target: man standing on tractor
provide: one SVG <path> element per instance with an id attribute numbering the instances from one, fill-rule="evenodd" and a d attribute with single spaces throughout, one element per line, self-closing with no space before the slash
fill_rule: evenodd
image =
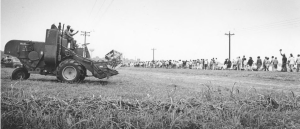
<path id="1" fill-rule="evenodd" d="M 75 49 L 75 41 L 73 37 L 73 35 L 77 34 L 78 32 L 78 31 L 75 33 L 73 34 L 69 31 L 71 30 L 70 27 L 72 26 L 68 25 L 67 24 L 67 28 L 64 32 L 64 38 L 67 39 L 68 45 L 70 42 L 70 49 L 73 50 Z"/>
<path id="2" fill-rule="evenodd" d="M 71 47 L 71 50 L 73 48 L 74 50 L 76 46 L 77 48 L 76 40 L 74 40 L 73 36 L 77 34 L 78 32 L 78 31 L 74 33 L 73 34 L 74 29 L 72 27 L 70 30 L 70 34 L 73 40 L 70 47 Z"/>
<path id="3" fill-rule="evenodd" d="M 67 25 L 67 27 L 64 32 L 63 38 L 67 39 L 67 42 L 68 44 L 71 43 L 72 37 L 70 34 L 70 25 Z"/>

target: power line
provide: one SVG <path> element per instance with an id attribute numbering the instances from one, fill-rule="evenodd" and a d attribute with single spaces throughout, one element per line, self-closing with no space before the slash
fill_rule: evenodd
<path id="1" fill-rule="evenodd" d="M 251 27 L 241 28 L 240 30 L 250 29 L 254 28 L 258 28 L 268 26 L 273 26 L 285 24 L 298 23 L 300 22 L 300 18 L 296 18 L 294 19 L 286 20 L 277 22 L 269 23 L 268 24 L 256 25 Z"/>
<path id="2" fill-rule="evenodd" d="M 90 12 L 89 17 L 90 17 L 92 12 L 93 12 L 95 6 L 98 0 L 95 0 L 94 4 L 91 11 Z"/>
<path id="3" fill-rule="evenodd" d="M 300 24 L 295 24 L 291 25 L 280 26 L 274 27 L 262 28 L 247 30 L 242 30 L 239 32 L 253 32 L 255 31 L 257 33 L 263 33 L 272 31 L 273 32 L 280 30 L 291 28 L 295 30 L 300 30 L 298 29 L 300 26 Z M 235 30 L 238 31 L 240 30 Z"/>
<path id="4" fill-rule="evenodd" d="M 93 20 L 94 21 L 95 21 L 101 10 L 106 1 L 107 0 L 104 0 L 102 4 L 98 10 L 97 14 L 96 15 Z"/>
<path id="5" fill-rule="evenodd" d="M 114 1 L 115 0 L 112 0 L 102 15 L 101 14 L 99 21 L 98 19 L 95 25 L 96 26 L 98 22 L 102 19 L 105 14 Z"/>
<path id="6" fill-rule="evenodd" d="M 254 31 L 255 29 L 255 31 L 259 30 L 263 30 L 274 29 L 285 27 L 283 28 L 297 26 L 297 24 L 300 24 L 300 20 L 299 22 L 290 23 L 286 24 L 274 25 L 265 26 L 253 28 L 238 30 L 237 28 L 237 31 Z"/>
<path id="7" fill-rule="evenodd" d="M 224 34 L 229 36 L 229 59 L 230 61 L 231 49 L 231 36 L 235 34 L 232 33 L 232 35 L 229 30 L 229 34 L 226 33 Z"/>
<path id="8" fill-rule="evenodd" d="M 249 31 L 261 29 L 267 29 L 272 28 L 270 29 L 286 26 L 295 25 L 300 23 L 300 18 L 297 18 L 293 19 L 287 20 L 271 23 L 259 25 L 254 26 L 245 28 L 237 29 L 235 30 L 240 31 Z"/>

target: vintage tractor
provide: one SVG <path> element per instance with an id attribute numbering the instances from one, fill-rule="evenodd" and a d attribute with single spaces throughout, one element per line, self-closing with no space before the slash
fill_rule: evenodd
<path id="1" fill-rule="evenodd" d="M 114 69 L 121 64 L 121 58 L 122 54 L 118 52 L 113 50 L 105 56 L 106 60 L 98 62 L 90 59 L 87 47 L 83 48 L 76 48 L 72 50 L 68 48 L 68 44 L 66 39 L 62 38 L 63 32 L 57 29 L 47 29 L 45 42 L 41 42 L 22 40 L 12 40 L 6 43 L 4 53 L 18 58 L 23 65 L 23 67 L 15 69 L 12 73 L 11 79 L 15 80 L 20 79 L 28 79 L 30 76 L 30 74 L 34 74 L 49 75 L 56 76 L 59 81 L 72 83 L 77 82 L 83 81 L 87 75 L 87 69 L 91 72 L 94 77 L 101 79 L 108 78 L 119 73 Z"/>

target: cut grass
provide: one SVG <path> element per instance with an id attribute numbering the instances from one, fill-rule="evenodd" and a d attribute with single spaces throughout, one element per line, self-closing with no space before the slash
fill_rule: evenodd
<path id="1" fill-rule="evenodd" d="M 15 88 L 20 84 L 16 84 L 10 88 L 4 89 L 1 99 L 1 123 L 2 128 L 244 128 L 248 127 L 253 128 L 300 128 L 300 109 L 299 105 L 300 97 L 292 94 L 279 94 L 263 95 L 256 92 L 250 93 L 238 91 L 238 89 L 213 89 L 209 84 L 207 89 L 188 99 L 173 99 L 176 95 L 176 86 L 166 101 L 162 101 L 154 99 L 150 96 L 141 100 L 134 100 L 112 99 L 99 96 L 81 97 L 70 99 L 61 99 L 54 97 L 46 96 L 39 98 L 32 94 L 24 94 L 24 90 Z"/>
<path id="2" fill-rule="evenodd" d="M 10 83 L 2 83 L 1 90 L 1 128 L 71 128 L 93 128 L 97 129 L 102 128 L 185 128 L 290 128 L 300 128 L 300 98 L 298 94 L 293 92 L 279 92 L 271 90 L 259 90 L 255 88 L 240 88 L 239 84 L 234 84 L 230 87 L 223 87 L 213 82 L 204 83 L 197 86 L 202 90 L 188 91 L 184 85 L 171 84 L 159 89 L 150 84 L 145 84 L 133 79 L 139 77 L 132 77 L 132 81 L 128 82 L 124 79 L 125 86 L 119 83 L 106 83 L 102 85 L 102 91 L 92 85 L 97 82 L 87 80 L 87 84 L 65 84 L 52 81 L 43 82 L 38 80 L 14 81 Z M 153 87 L 146 89 L 138 89 L 133 83 L 140 83 L 136 85 L 148 85 Z M 132 87 L 138 91 L 145 90 L 144 92 L 138 93 L 131 89 L 125 89 Z M 122 89 L 117 89 L 119 84 L 125 87 Z M 115 94 L 111 94 L 110 90 L 115 91 Z M 163 85 L 160 81 L 158 84 Z M 120 92 L 125 90 L 127 92 Z M 4 74 L 4 77 L 8 75 Z"/>

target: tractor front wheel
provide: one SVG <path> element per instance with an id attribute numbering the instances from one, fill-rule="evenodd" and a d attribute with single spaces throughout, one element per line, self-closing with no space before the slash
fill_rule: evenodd
<path id="1" fill-rule="evenodd" d="M 70 59 L 68 59 L 60 63 L 58 68 L 57 71 L 58 71 L 57 76 L 58 80 L 65 82 L 71 83 L 78 82 L 82 81 L 81 77 L 83 73 L 82 69 L 80 64 L 74 60 Z"/>
<path id="2" fill-rule="evenodd" d="M 17 68 L 13 71 L 12 76 L 12 80 L 27 79 L 30 77 L 30 73 L 28 73 L 28 71 L 24 68 Z"/>

